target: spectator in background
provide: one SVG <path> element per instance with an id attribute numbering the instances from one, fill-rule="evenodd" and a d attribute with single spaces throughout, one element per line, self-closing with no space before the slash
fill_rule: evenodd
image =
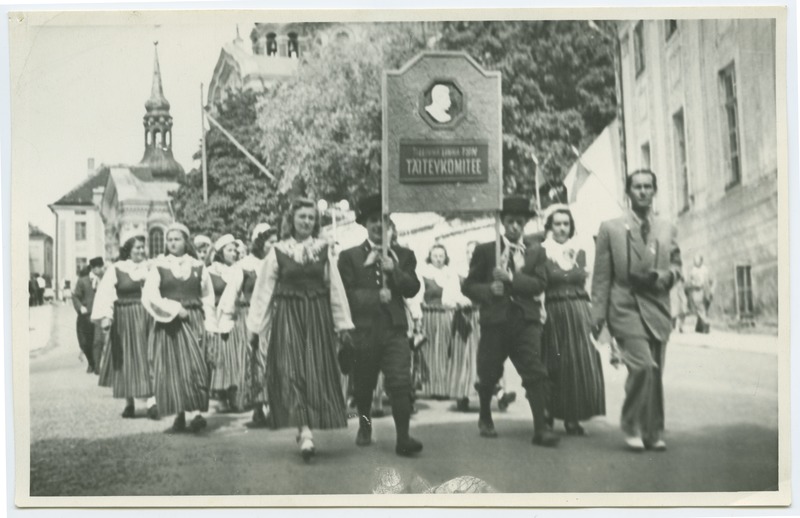
<path id="1" fill-rule="evenodd" d="M 40 306 L 44 304 L 44 294 L 46 287 L 46 282 L 43 276 L 42 277 L 39 273 L 35 274 L 36 286 L 36 297 L 37 305 Z"/>
<path id="2" fill-rule="evenodd" d="M 689 275 L 687 287 L 687 291 L 692 307 L 692 311 L 697 317 L 695 329 L 696 333 L 703 333 L 707 334 L 710 330 L 710 324 L 708 320 L 708 310 L 713 299 L 713 283 L 708 268 L 704 263 L 704 259 L 702 255 L 697 255 L 694 260 L 694 265 Z"/>

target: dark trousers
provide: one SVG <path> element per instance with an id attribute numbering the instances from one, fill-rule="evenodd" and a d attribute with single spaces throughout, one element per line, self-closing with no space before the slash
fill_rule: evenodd
<path id="1" fill-rule="evenodd" d="M 618 340 L 618 346 L 622 355 L 622 359 L 628 370 L 628 376 L 625 386 L 625 399 L 622 410 L 621 425 L 624 432 L 629 435 L 641 434 L 645 441 L 654 441 L 659 439 L 664 429 L 664 419 L 663 374 L 666 344 L 655 340 L 633 338 L 633 339 Z"/>
<path id="2" fill-rule="evenodd" d="M 548 372 L 542 354 L 542 324 L 538 321 L 525 320 L 521 308 L 513 307 L 506 322 L 494 324 L 481 324 L 481 336 L 478 347 L 477 358 L 478 390 L 481 402 L 481 419 L 491 418 L 490 403 L 494 390 L 503 374 L 505 360 L 510 359 L 521 378 L 533 413 L 535 429 L 540 430 L 546 427 L 545 411 L 549 395 L 548 384 Z"/>
<path id="3" fill-rule="evenodd" d="M 96 366 L 94 350 L 95 338 L 95 325 L 91 320 L 89 314 L 79 314 L 76 321 L 77 336 L 80 349 L 86 357 L 90 367 L 94 370 Z"/>
<path id="4" fill-rule="evenodd" d="M 353 335 L 356 361 L 351 377 L 353 381 L 354 397 L 362 423 L 370 418 L 373 396 L 377 383 L 379 372 L 383 373 L 385 390 L 390 399 L 398 444 L 408 440 L 412 401 L 411 360 L 411 351 L 405 329 L 391 326 L 389 322 L 380 322 L 370 328 L 357 329 Z"/>

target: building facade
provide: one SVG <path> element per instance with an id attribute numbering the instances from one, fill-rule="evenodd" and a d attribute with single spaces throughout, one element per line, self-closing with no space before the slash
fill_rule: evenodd
<path id="1" fill-rule="evenodd" d="M 694 258 L 702 255 L 716 282 L 712 315 L 732 321 L 776 322 L 778 309 L 777 205 L 776 27 L 773 20 L 688 20 L 626 21 L 617 23 L 620 42 L 626 158 L 629 172 L 639 168 L 650 168 L 658 174 L 657 211 L 677 222 L 686 273 L 690 270 Z"/>
<path id="2" fill-rule="evenodd" d="M 29 224 L 29 273 L 32 275 L 37 273 L 43 276 L 48 282 L 52 282 L 54 273 L 53 262 L 53 238 L 34 225 Z"/>

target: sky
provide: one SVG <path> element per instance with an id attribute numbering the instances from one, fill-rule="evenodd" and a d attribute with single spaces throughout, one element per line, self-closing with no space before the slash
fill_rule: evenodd
<path id="1" fill-rule="evenodd" d="M 173 120 L 173 154 L 188 172 L 194 165 L 192 156 L 200 145 L 200 83 L 205 83 L 206 91 L 223 44 L 235 39 L 237 22 L 246 43 L 255 20 L 207 16 L 199 20 L 149 13 L 145 15 L 109 15 L 81 13 L 77 15 L 49 15 L 44 20 L 30 19 L 26 29 L 12 35 L 11 97 L 12 101 L 12 142 L 14 175 L 24 176 L 29 195 L 25 197 L 30 221 L 54 236 L 55 217 L 48 207 L 87 177 L 87 159 L 93 157 L 96 164 L 136 164 L 144 153 L 143 121 L 145 101 L 149 98 L 153 74 L 154 40 L 158 41 L 158 52 L 165 96 L 170 103 Z"/>

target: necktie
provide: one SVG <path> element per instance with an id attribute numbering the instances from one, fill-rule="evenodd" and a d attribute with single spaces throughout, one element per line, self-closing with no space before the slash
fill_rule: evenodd
<path id="1" fill-rule="evenodd" d="M 640 227 L 641 235 L 642 239 L 645 244 L 648 242 L 649 235 L 651 230 L 651 225 L 648 219 L 644 219 L 641 224 L 641 229 Z"/>

